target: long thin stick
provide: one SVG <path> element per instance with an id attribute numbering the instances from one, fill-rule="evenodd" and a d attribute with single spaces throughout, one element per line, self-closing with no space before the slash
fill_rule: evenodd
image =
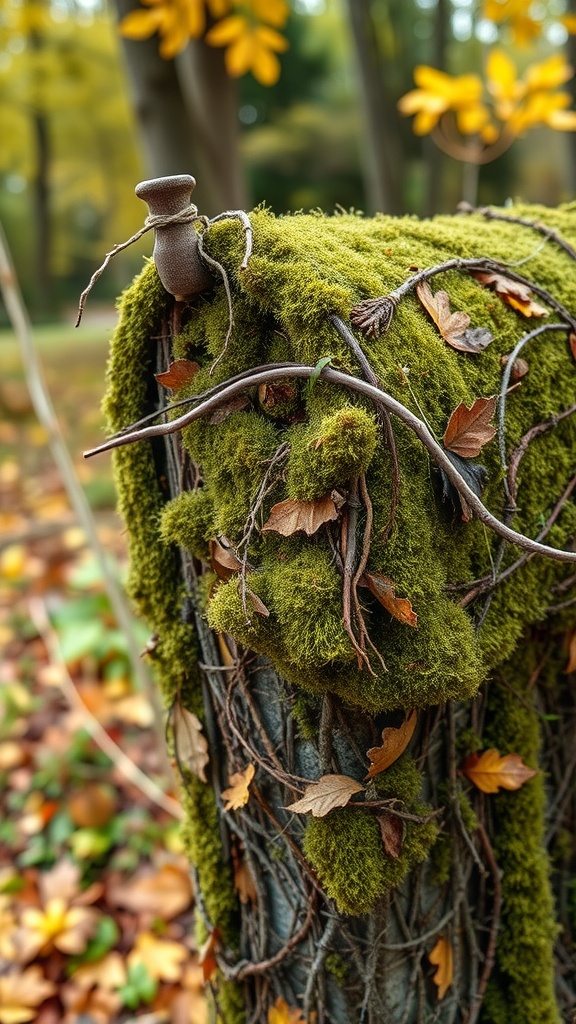
<path id="1" fill-rule="evenodd" d="M 49 654 L 51 662 L 61 668 L 60 686 L 70 705 L 81 712 L 86 729 L 97 744 L 129 781 L 134 785 L 151 801 L 165 810 L 176 819 L 183 819 L 184 813 L 178 801 L 163 792 L 121 749 L 109 735 L 84 702 L 75 685 L 61 656 L 57 636 L 50 623 L 43 600 L 37 598 L 31 598 L 28 605 L 30 617 Z"/>
<path id="2" fill-rule="evenodd" d="M 526 537 L 507 526 L 490 513 L 476 494 L 468 485 L 431 433 L 427 425 L 402 404 L 385 392 L 363 380 L 325 366 L 320 373 L 320 378 L 366 395 L 378 405 L 384 405 L 411 428 L 476 515 L 478 519 L 500 536 L 528 551 L 564 562 L 576 562 L 576 552 L 555 549 Z M 317 368 L 300 364 L 271 365 L 248 375 L 233 384 L 223 385 L 220 391 L 176 419 L 168 423 L 155 425 L 120 435 L 85 453 L 87 457 L 134 442 L 176 432 L 213 410 L 247 388 L 290 376 L 307 380 L 317 373 Z"/>
<path id="3" fill-rule="evenodd" d="M 65 442 L 45 383 L 42 369 L 33 340 L 31 324 L 20 291 L 3 230 L 0 223 L 0 287 L 8 315 L 20 345 L 28 389 L 38 419 L 47 432 L 49 446 L 77 519 L 85 533 L 100 570 L 105 588 L 117 622 L 126 639 L 131 668 L 135 678 L 154 709 L 154 720 L 160 754 L 165 751 L 162 716 L 157 693 L 141 656 L 132 618 L 120 586 L 109 565 L 108 557 L 99 539 L 90 506 L 76 475 L 74 465 Z M 166 757 L 167 774 L 169 778 L 171 771 Z"/>

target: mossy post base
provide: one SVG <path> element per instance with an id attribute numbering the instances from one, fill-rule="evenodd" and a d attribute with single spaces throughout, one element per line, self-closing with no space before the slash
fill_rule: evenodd
<path id="1" fill-rule="evenodd" d="M 151 650 L 174 730 L 186 816 L 184 835 L 197 883 L 198 939 L 214 934 L 219 970 L 212 983 L 216 1016 L 226 1024 L 305 1020 L 312 1024 L 421 1024 L 560 1024 L 576 1003 L 572 935 L 574 927 L 574 696 L 566 670 L 576 602 L 575 565 L 522 552 L 470 517 L 409 426 L 393 416 L 390 431 L 381 408 L 333 383 L 294 381 L 288 367 L 282 384 L 250 388 L 179 431 L 118 448 L 114 456 L 121 504 L 131 543 L 130 595 L 156 635 Z M 530 306 L 513 309 L 469 274 L 454 268 L 430 284 L 449 293 L 451 310 L 468 312 L 473 328 L 489 328 L 495 340 L 473 355 L 449 347 L 411 292 L 398 303 L 389 332 L 369 341 L 356 334 L 361 360 L 334 327 L 359 301 L 390 293 L 415 272 L 455 259 L 485 258 L 521 268 L 562 328 L 534 335 L 522 350 L 530 371 L 508 398 L 498 436 L 463 471 L 484 482 L 483 502 L 499 520 L 558 549 L 570 549 L 575 537 L 576 366 L 569 324 L 575 291 L 576 206 L 553 210 L 525 207 L 507 210 L 501 223 L 478 216 L 421 221 L 380 217 L 301 215 L 276 219 L 263 209 L 251 214 L 255 248 L 243 271 L 243 230 L 234 220 L 215 223 L 204 233 L 203 249 L 225 268 L 232 292 L 234 330 L 223 354 L 229 312 L 222 285 L 189 303 L 173 303 L 149 264 L 123 298 L 110 363 L 106 409 L 111 430 L 118 431 L 169 405 L 173 395 L 154 378 L 175 359 L 196 363 L 174 397 L 191 400 L 258 366 L 292 362 L 315 367 L 321 359 L 358 378 L 363 362 L 383 390 L 423 419 L 438 439 L 457 405 L 500 393 L 504 358 L 535 325 Z M 460 772 L 466 756 L 493 747 L 541 770 L 517 791 L 483 795 Z M 348 776 L 366 787 L 347 805 L 320 817 L 286 811 L 310 783 L 329 773 Z M 272 506 L 283 501 L 316 502 L 331 496 L 338 514 L 309 535 L 262 530 Z M 368 751 L 415 709 L 419 717 L 408 751 L 368 782 Z M 410 602 L 419 626 L 385 610 L 360 583 L 364 568 Z M 210 754 L 204 781 L 182 754 L 187 711 L 200 718 Z M 246 804 L 226 811 L 222 792 L 251 763 L 256 769 Z"/>

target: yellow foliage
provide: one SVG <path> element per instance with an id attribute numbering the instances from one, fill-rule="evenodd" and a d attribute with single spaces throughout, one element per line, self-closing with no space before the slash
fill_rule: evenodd
<path id="1" fill-rule="evenodd" d="M 499 25 L 506 24 L 510 29 L 513 45 L 520 47 L 526 47 L 542 34 L 543 21 L 534 17 L 534 6 L 531 0 L 485 0 L 483 10 L 483 17 Z"/>

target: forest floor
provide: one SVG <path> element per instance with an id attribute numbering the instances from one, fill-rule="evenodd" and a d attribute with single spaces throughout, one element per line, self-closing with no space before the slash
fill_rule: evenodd
<path id="1" fill-rule="evenodd" d="M 0 1024 L 120 1024 L 135 1019 L 151 1024 L 204 1024 L 203 972 L 193 945 L 192 896 L 188 868 L 178 836 L 178 805 L 170 770 L 154 728 L 154 710 L 132 679 L 125 639 L 113 619 L 97 565 L 74 515 L 29 398 L 18 348 L 10 332 L 0 332 L 0 651 L 0 930 Z M 48 385 L 79 477 L 93 508 L 99 535 L 120 575 L 125 568 L 125 541 L 122 524 L 114 511 L 114 494 L 109 457 L 83 462 L 82 451 L 103 438 L 101 409 L 109 328 L 96 321 L 75 333 L 68 327 L 40 328 L 36 333 Z M 122 751 L 153 785 L 139 785 L 136 772 L 126 773 Z M 91 734 L 114 741 L 119 755 L 110 757 Z M 142 650 L 148 631 L 139 624 Z"/>

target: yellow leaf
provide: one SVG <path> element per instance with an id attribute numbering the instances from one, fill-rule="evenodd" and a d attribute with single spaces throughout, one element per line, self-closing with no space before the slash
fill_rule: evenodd
<path id="1" fill-rule="evenodd" d="M 231 15 L 215 24 L 208 32 L 205 37 L 205 41 L 210 45 L 215 46 L 227 46 L 240 36 L 244 35 L 250 27 L 247 19 L 239 15 Z"/>
<path id="2" fill-rule="evenodd" d="M 88 989 L 97 986 L 104 989 L 113 990 L 120 988 L 126 982 L 126 971 L 123 957 L 118 951 L 112 951 L 102 958 L 96 961 L 82 965 L 73 973 L 73 979 L 78 987 Z"/>
<path id="3" fill-rule="evenodd" d="M 438 1000 L 442 1000 L 453 981 L 454 961 L 452 944 L 444 937 L 440 937 L 428 957 L 431 964 L 438 966 L 433 978 L 437 991 L 437 996 Z"/>
<path id="4" fill-rule="evenodd" d="M 135 40 L 140 40 L 148 38 L 155 33 L 158 29 L 162 20 L 161 12 L 157 9 L 147 10 L 141 9 L 137 9 L 130 12 L 123 18 L 119 25 L 119 31 L 124 37 Z"/>
<path id="5" fill-rule="evenodd" d="M 135 944 L 127 959 L 128 967 L 141 963 L 145 966 L 150 976 L 158 981 L 176 982 L 181 978 L 183 971 L 183 964 L 188 958 L 188 950 L 181 943 L 159 938 L 150 932 L 142 932 L 137 936 Z"/>
<path id="6" fill-rule="evenodd" d="M 289 1006 L 282 997 L 278 997 L 274 1005 L 269 1008 L 267 1018 L 267 1024 L 305 1024 L 305 1020 L 300 1010 Z"/>
<path id="7" fill-rule="evenodd" d="M 567 14 L 569 15 L 565 15 L 559 19 L 566 29 L 569 34 L 576 34 L 576 15 L 572 14 Z"/>
<path id="8" fill-rule="evenodd" d="M 564 84 L 573 77 L 574 70 L 561 54 L 557 53 L 539 63 L 529 65 L 523 77 L 528 91 L 552 90 Z"/>
<path id="9" fill-rule="evenodd" d="M 0 1023 L 5 1024 L 23 1024 L 36 1018 L 36 1009 L 46 999 L 55 994 L 57 990 L 54 983 L 45 979 L 39 966 L 35 965 L 30 967 L 18 974 L 6 975 L 0 978 Z"/>
<path id="10" fill-rule="evenodd" d="M 523 784 L 538 773 L 524 765 L 519 755 L 513 752 L 502 757 L 497 749 L 492 748 L 480 754 L 474 752 L 465 760 L 462 771 L 473 784 L 484 793 L 497 793 L 501 788 L 513 791 L 523 786 Z"/>
<path id="11" fill-rule="evenodd" d="M 285 0 L 251 0 L 250 5 L 255 16 L 261 21 L 276 27 L 283 27 L 288 17 L 289 11 L 289 7 Z"/>
<path id="12" fill-rule="evenodd" d="M 297 813 L 310 813 L 315 817 L 323 817 L 333 809 L 345 806 L 353 795 L 364 790 L 363 785 L 348 776 L 336 774 L 327 774 L 316 782 L 308 785 L 301 799 L 286 807 L 287 810 Z"/>
<path id="13" fill-rule="evenodd" d="M 225 801 L 225 811 L 240 809 L 247 803 L 249 798 L 249 787 L 255 773 L 255 765 L 250 763 L 244 771 L 232 774 L 229 778 L 229 788 L 222 791 L 222 796 Z"/>

